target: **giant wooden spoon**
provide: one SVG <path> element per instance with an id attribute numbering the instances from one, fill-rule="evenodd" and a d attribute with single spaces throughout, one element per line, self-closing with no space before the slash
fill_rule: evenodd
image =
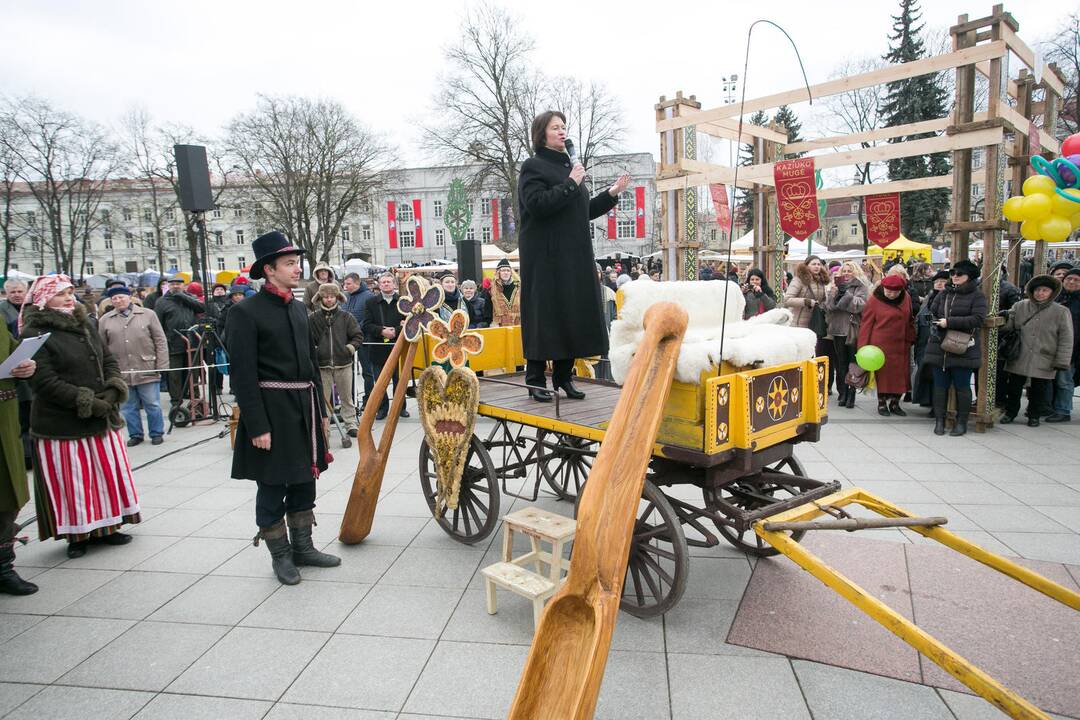
<path id="1" fill-rule="evenodd" d="M 354 544 L 361 542 L 370 532 L 384 474 L 400 413 L 406 399 L 405 386 L 407 382 L 407 375 L 411 370 L 418 342 L 408 342 L 403 333 L 399 332 L 397 340 L 367 401 L 357 432 L 359 459 L 348 502 L 339 533 L 341 543 Z M 384 425 L 378 448 L 374 444 L 372 431 L 378 407 L 386 393 L 401 356 L 403 347 L 407 348 L 392 403 Z"/>
<path id="2" fill-rule="evenodd" d="M 611 420 L 580 499 L 575 541 L 568 578 L 546 607 L 536 632 L 509 716 L 513 720 L 587 720 L 593 716 L 617 616 L 632 537 L 647 467 L 666 403 L 687 322 L 687 313 L 675 303 L 655 303 L 645 315 L 645 336 L 636 353 Z"/>

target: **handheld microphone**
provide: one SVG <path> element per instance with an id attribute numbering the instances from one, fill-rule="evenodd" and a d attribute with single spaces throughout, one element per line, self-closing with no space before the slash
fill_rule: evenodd
<path id="1" fill-rule="evenodd" d="M 565 141 L 565 149 L 568 155 L 572 165 L 578 162 L 577 151 L 574 142 L 568 137 Z"/>

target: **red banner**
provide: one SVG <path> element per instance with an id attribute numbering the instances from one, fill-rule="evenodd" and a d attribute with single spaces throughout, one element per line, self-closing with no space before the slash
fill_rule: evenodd
<path id="1" fill-rule="evenodd" d="M 499 225 L 500 213 L 500 203 L 498 199 L 492 199 L 490 202 L 491 206 L 492 226 L 492 241 L 497 242 L 500 238 L 500 229 Z"/>
<path id="2" fill-rule="evenodd" d="M 423 248 L 422 218 L 421 199 L 413 199 L 412 202 L 415 224 L 415 248 Z"/>
<path id="3" fill-rule="evenodd" d="M 900 201 L 899 192 L 865 196 L 865 205 L 868 241 L 873 243 L 883 248 L 900 237 Z"/>
<path id="4" fill-rule="evenodd" d="M 389 240 L 389 247 L 395 250 L 398 246 L 396 210 L 396 203 L 393 201 L 387 201 L 388 232 Z"/>
<path id="5" fill-rule="evenodd" d="M 784 232 L 800 240 L 804 240 L 820 227 L 817 204 L 813 158 L 802 158 L 798 159 L 778 161 L 774 164 L 774 178 L 777 194 L 780 223 Z"/>
<path id="6" fill-rule="evenodd" d="M 726 184 L 721 184 L 715 183 L 710 185 L 710 192 L 714 205 L 716 217 L 716 222 L 719 229 L 726 232 L 730 228 L 731 220 L 731 213 Z"/>
<path id="7" fill-rule="evenodd" d="M 617 236 L 617 227 L 616 212 L 613 207 L 607 214 L 607 235 L 609 240 L 614 240 Z"/>
<path id="8" fill-rule="evenodd" d="M 635 237 L 641 239 L 645 237 L 645 187 L 641 186 L 635 186 L 635 216 L 636 220 Z"/>

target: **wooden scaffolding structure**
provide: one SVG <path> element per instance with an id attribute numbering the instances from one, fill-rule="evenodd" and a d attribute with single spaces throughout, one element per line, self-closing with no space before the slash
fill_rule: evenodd
<path id="1" fill-rule="evenodd" d="M 991 309 L 981 336 L 983 362 L 977 380 L 976 430 L 982 432 L 995 421 L 998 305 L 1002 240 L 1008 238 L 1008 271 L 1014 282 L 1018 274 L 1019 226 L 1000 219 L 1008 183 L 1016 194 L 1029 173 L 1032 153 L 1053 157 L 1061 151 L 1053 132 L 1064 87 L 1063 76 L 1053 64 L 1043 68 L 1036 53 L 1018 36 L 1019 23 L 998 4 L 988 16 L 973 20 L 962 14 L 950 31 L 954 43 L 951 52 L 810 86 L 810 96 L 816 99 L 948 70 L 955 74 L 955 102 L 950 116 L 905 125 L 789 143 L 784 128 L 743 124 L 741 141 L 753 149 L 753 164 L 739 168 L 738 187 L 754 193 L 754 261 L 779 293 L 785 248 L 775 198 L 772 163 L 794 153 L 813 155 L 818 170 L 946 152 L 952 152 L 952 172 L 935 177 L 819 189 L 818 199 L 857 197 L 873 194 L 947 188 L 952 192 L 951 220 L 944 228 L 951 236 L 951 260 L 968 257 L 973 233 L 983 238 L 983 289 Z M 809 100 L 806 88 L 800 88 L 705 110 L 693 95 L 685 98 L 680 90 L 672 101 L 662 97 L 655 107 L 661 154 L 655 190 L 661 195 L 661 245 L 666 279 L 697 279 L 699 188 L 714 183 L 735 184 L 735 168 L 697 160 L 697 133 L 737 141 L 739 116 Z M 976 73 L 987 79 L 990 91 L 985 109 L 976 109 Z M 932 137 L 864 147 L 859 144 L 927 133 L 940 133 Z M 972 208 L 972 186 L 977 184 L 986 189 L 980 208 Z M 1036 243 L 1036 269 L 1045 267 L 1045 241 Z M 1009 64 L 1014 58 L 1022 66 L 1015 81 L 1009 77 Z M 974 149 L 983 148 L 983 167 L 973 168 Z"/>

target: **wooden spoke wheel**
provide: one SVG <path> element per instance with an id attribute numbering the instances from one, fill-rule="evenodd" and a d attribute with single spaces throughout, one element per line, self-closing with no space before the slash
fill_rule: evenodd
<path id="1" fill-rule="evenodd" d="M 676 604 L 684 592 L 689 570 L 689 556 L 688 547 L 679 517 L 661 490 L 647 479 L 644 484 L 633 535 L 623 587 L 620 608 L 632 615 L 643 618 L 664 614 Z"/>
<path id="2" fill-rule="evenodd" d="M 714 512 L 723 512 L 722 507 L 715 501 L 719 498 L 746 511 L 754 511 L 780 500 L 784 500 L 798 494 L 798 488 L 773 479 L 767 480 L 761 477 L 750 477 L 716 488 L 702 488 L 707 509 Z M 776 556 L 780 552 L 764 541 L 750 528 L 740 532 L 730 525 L 714 521 L 719 532 L 727 541 L 744 552 L 759 557 Z M 770 472 L 805 477 L 805 469 L 793 455 L 765 468 Z M 805 530 L 786 533 L 797 542 L 805 535 Z"/>
<path id="3" fill-rule="evenodd" d="M 537 435 L 537 459 L 540 470 L 547 483 L 561 499 L 573 502 L 579 496 L 600 446 L 599 442 L 568 435 L 540 430 Z"/>
<path id="4" fill-rule="evenodd" d="M 480 439 L 472 435 L 462 477 L 458 507 L 446 510 L 442 517 L 436 518 L 437 523 L 451 538 L 465 544 L 473 544 L 489 537 L 499 520 L 500 491 L 494 467 L 489 454 Z M 425 438 L 421 445 L 419 456 L 420 484 L 427 504 L 434 517 L 437 480 L 435 465 Z"/>

